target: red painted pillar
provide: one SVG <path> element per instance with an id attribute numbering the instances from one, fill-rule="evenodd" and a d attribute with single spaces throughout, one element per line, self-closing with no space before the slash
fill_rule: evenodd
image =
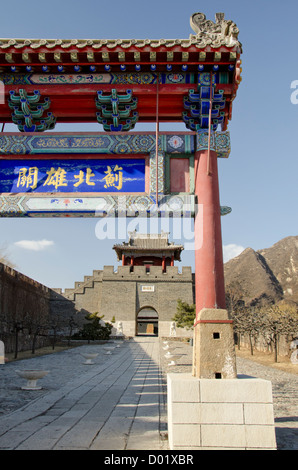
<path id="1" fill-rule="evenodd" d="M 165 272 L 166 270 L 165 257 L 163 254 L 162 259 L 162 271 Z"/>
<path id="2" fill-rule="evenodd" d="M 195 280 L 196 302 L 196 318 L 198 321 L 198 315 L 202 308 L 206 308 L 225 309 L 225 294 L 221 226 L 221 221 L 218 178 L 217 153 L 211 149 L 210 154 L 210 160 L 208 163 L 208 150 L 202 150 L 195 153 L 195 193 L 197 196 L 198 210 L 195 219 Z"/>

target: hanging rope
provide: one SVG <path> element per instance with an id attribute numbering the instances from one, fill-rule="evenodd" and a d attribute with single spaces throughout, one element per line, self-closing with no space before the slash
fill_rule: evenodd
<path id="1" fill-rule="evenodd" d="M 211 136 L 211 126 L 212 106 L 212 86 L 213 74 L 211 70 L 210 75 L 210 92 L 209 111 L 209 119 L 208 128 L 209 126 L 208 133 L 208 150 L 207 169 L 207 175 L 211 175 L 212 173 L 210 156 Z"/>
<path id="2" fill-rule="evenodd" d="M 159 130 L 159 74 L 157 74 L 156 93 L 156 208 L 158 208 L 158 150 Z"/>

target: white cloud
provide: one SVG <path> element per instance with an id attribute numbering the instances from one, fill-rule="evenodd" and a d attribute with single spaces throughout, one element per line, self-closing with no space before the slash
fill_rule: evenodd
<path id="1" fill-rule="evenodd" d="M 49 247 L 54 245 L 54 241 L 43 239 L 45 240 L 21 240 L 17 242 L 14 243 L 14 245 L 27 250 L 37 251 L 41 251 L 46 249 Z"/>
<path id="2" fill-rule="evenodd" d="M 239 255 L 245 248 L 239 245 L 233 244 L 223 245 L 223 254 L 224 262 L 226 262 L 235 257 Z"/>

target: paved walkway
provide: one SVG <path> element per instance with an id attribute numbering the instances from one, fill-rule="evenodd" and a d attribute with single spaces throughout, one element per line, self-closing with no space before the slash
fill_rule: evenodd
<path id="1" fill-rule="evenodd" d="M 27 400 L 31 400 L 23 407 L 1 418 L 0 423 L 0 449 L 13 450 L 84 450 L 143 450 L 166 449 L 166 443 L 161 438 L 161 418 L 164 414 L 164 395 L 162 389 L 162 379 L 159 366 L 159 338 L 140 337 L 126 342 L 112 350 L 112 355 L 106 355 L 105 345 L 88 345 L 47 356 L 5 364 L 5 373 L 10 375 L 10 387 L 19 389 L 25 382 L 15 374 L 15 370 L 22 368 L 45 368 L 51 372 L 37 383 L 44 388 L 40 391 L 19 391 L 22 395 L 29 394 Z M 99 353 L 94 365 L 85 365 L 81 352 L 91 351 Z"/>
<path id="2" fill-rule="evenodd" d="M 113 350 L 111 355 L 106 355 L 105 345 L 87 345 L 45 356 L 13 362 L 0 366 L 0 450 L 136 450 L 169 450 L 166 435 L 167 426 L 165 381 L 167 372 L 191 372 L 192 349 L 188 344 L 177 341 L 170 342 L 171 349 L 181 354 L 176 366 L 168 367 L 169 360 L 164 357 L 163 342 L 155 337 L 140 337 L 124 342 Z M 298 376 L 267 367 L 246 359 L 237 358 L 237 373 L 256 376 L 272 382 L 277 441 L 278 449 L 286 450 L 293 449 L 298 450 L 298 403 L 297 398 Z M 17 369 L 49 369 L 49 374 L 38 382 L 43 388 L 39 391 L 25 391 L 20 388 L 26 382 L 15 373 Z M 88 351 L 99 352 L 94 365 L 85 365 L 82 353 Z"/>

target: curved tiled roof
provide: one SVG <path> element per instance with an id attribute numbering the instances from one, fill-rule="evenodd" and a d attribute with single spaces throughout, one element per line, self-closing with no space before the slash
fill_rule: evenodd
<path id="1" fill-rule="evenodd" d="M 168 233 L 163 232 L 160 234 L 146 235 L 140 234 L 136 232 L 132 232 L 128 235 L 130 235 L 128 243 L 119 244 L 115 244 L 113 248 L 116 252 L 119 260 L 123 252 L 140 253 L 156 253 L 169 252 L 175 255 L 175 259 L 180 261 L 180 255 L 184 248 L 183 245 L 177 245 L 174 243 L 168 241 Z"/>
<path id="2" fill-rule="evenodd" d="M 239 30 L 234 22 L 225 20 L 223 13 L 216 13 L 216 23 L 206 19 L 205 15 L 201 13 L 194 13 L 190 19 L 190 23 L 196 34 L 191 34 L 188 39 L 13 39 L 0 39 L 0 49 L 7 51 L 13 49 L 38 50 L 36 49 L 51 50 L 56 48 L 69 49 L 76 49 L 81 50 L 85 48 L 90 48 L 95 50 L 102 49 L 117 49 L 144 48 L 148 47 L 154 49 L 163 47 L 168 48 L 172 48 L 178 46 L 182 48 L 187 49 L 193 46 L 199 49 L 203 49 L 207 47 L 216 48 L 224 47 L 241 52 L 241 44 L 238 40 L 238 36 Z"/>
<path id="3" fill-rule="evenodd" d="M 208 46 L 215 48 L 223 46 L 230 48 L 240 47 L 240 43 L 237 41 L 232 41 L 227 37 L 215 40 L 210 37 L 202 37 L 195 35 L 190 35 L 189 39 L 158 39 L 160 40 L 139 39 L 68 39 L 0 39 L 0 49 L 7 49 L 12 48 L 19 49 L 26 48 L 37 49 L 42 48 L 51 49 L 59 47 L 63 49 L 74 48 L 82 49 L 88 47 L 95 49 L 107 48 L 112 49 L 119 47 L 126 49 L 133 47 L 139 48 L 143 48 L 148 46 L 152 48 L 158 48 L 163 46 L 167 48 L 171 48 L 176 46 L 180 46 L 183 48 L 188 48 L 192 46 L 202 49 Z"/>

